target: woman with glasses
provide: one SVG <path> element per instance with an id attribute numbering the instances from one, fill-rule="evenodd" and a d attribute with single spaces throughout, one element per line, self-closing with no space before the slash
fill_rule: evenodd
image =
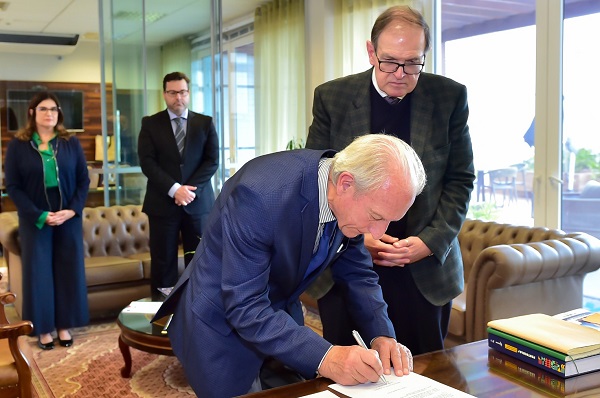
<path id="1" fill-rule="evenodd" d="M 55 330 L 60 345 L 67 347 L 74 343 L 69 329 L 89 323 L 89 317 L 85 279 L 82 228 L 82 211 L 85 204 L 89 185 L 88 171 L 83 151 L 78 139 L 67 131 L 63 124 L 63 116 L 57 96 L 48 92 L 38 92 L 31 100 L 28 107 L 28 121 L 26 126 L 18 131 L 8 146 L 5 159 L 6 189 L 17 208 L 19 219 L 19 234 L 21 245 L 23 273 L 23 319 L 32 320 L 40 349 L 47 350 L 54 348 L 53 334 Z"/>

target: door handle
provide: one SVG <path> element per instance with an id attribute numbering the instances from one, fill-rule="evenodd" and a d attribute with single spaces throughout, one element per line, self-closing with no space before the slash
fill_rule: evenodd
<path id="1" fill-rule="evenodd" d="M 553 176 L 550 176 L 549 179 L 550 181 L 560 185 L 561 185 L 565 182 L 563 180 Z"/>

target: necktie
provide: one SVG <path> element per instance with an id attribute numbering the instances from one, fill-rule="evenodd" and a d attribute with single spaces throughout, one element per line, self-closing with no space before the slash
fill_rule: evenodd
<path id="1" fill-rule="evenodd" d="M 313 271 L 323 264 L 329 252 L 330 244 L 333 233 L 337 224 L 336 220 L 331 222 L 325 223 L 322 235 L 321 236 L 317 250 L 313 255 L 306 271 L 304 277 L 305 278 L 310 275 Z"/>
<path id="2" fill-rule="evenodd" d="M 184 154 L 183 153 L 184 143 L 185 137 L 185 133 L 182 122 L 182 118 L 176 118 L 172 120 L 174 120 L 176 124 L 175 138 L 180 155 Z"/>
<path id="3" fill-rule="evenodd" d="M 386 95 L 385 99 L 389 104 L 394 105 L 398 104 L 401 100 L 401 99 L 397 97 L 387 96 Z"/>

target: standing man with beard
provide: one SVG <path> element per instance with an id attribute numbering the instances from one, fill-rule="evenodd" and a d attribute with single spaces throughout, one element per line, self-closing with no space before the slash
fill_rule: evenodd
<path id="1" fill-rule="evenodd" d="M 391 223 L 385 235 L 378 239 L 365 234 L 365 244 L 371 255 L 398 340 L 407 345 L 414 355 L 443 348 L 443 342 L 447 333 L 452 300 L 463 290 L 463 272 L 461 255 L 457 237 L 466 215 L 475 176 L 471 141 L 467 123 L 468 115 L 467 92 L 464 86 L 445 77 L 422 72 L 431 39 L 429 28 L 421 14 L 406 6 L 396 6 L 388 9 L 378 17 L 372 29 L 371 39 L 365 44 L 372 69 L 323 84 L 315 90 L 313 106 L 313 122 L 309 129 L 306 148 L 321 149 L 341 149 L 354 139 L 356 134 L 381 133 L 391 134 L 410 144 L 422 160 L 427 174 L 427 185 L 401 221 Z M 334 344 L 353 344 L 350 333 L 353 328 L 361 329 L 348 315 L 342 298 L 347 286 L 339 281 L 320 280 L 320 292 L 313 294 L 319 297 L 335 282 L 333 288 L 319 301 L 324 337 Z"/>
<path id="2" fill-rule="evenodd" d="M 188 264 L 200 240 L 206 219 L 215 199 L 211 183 L 211 179 L 218 167 L 218 137 L 211 117 L 188 110 L 189 96 L 189 78 L 181 72 L 173 72 L 166 75 L 163 80 L 163 96 L 167 109 L 142 119 L 142 125 L 138 140 L 138 152 L 141 168 L 147 179 L 147 187 L 143 207 L 143 211 L 148 215 L 150 232 L 151 274 L 152 295 L 156 294 L 156 288 L 173 287 L 178 280 L 177 263 L 179 238 L 180 232 L 185 254 L 185 263 Z"/>

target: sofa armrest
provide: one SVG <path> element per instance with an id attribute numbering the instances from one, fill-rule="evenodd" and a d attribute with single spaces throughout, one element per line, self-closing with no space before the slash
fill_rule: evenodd
<path id="1" fill-rule="evenodd" d="M 497 245 L 486 248 L 479 254 L 469 274 L 466 307 L 466 342 L 487 338 L 487 321 L 537 312 L 552 315 L 582 306 L 583 279 L 587 273 L 600 269 L 600 240 L 586 234 L 580 233 L 561 238 L 523 244 Z"/>
<path id="2" fill-rule="evenodd" d="M 0 243 L 3 248 L 18 255 L 21 255 L 19 239 L 18 236 L 18 216 L 16 212 L 5 212 L 0 214 Z"/>

